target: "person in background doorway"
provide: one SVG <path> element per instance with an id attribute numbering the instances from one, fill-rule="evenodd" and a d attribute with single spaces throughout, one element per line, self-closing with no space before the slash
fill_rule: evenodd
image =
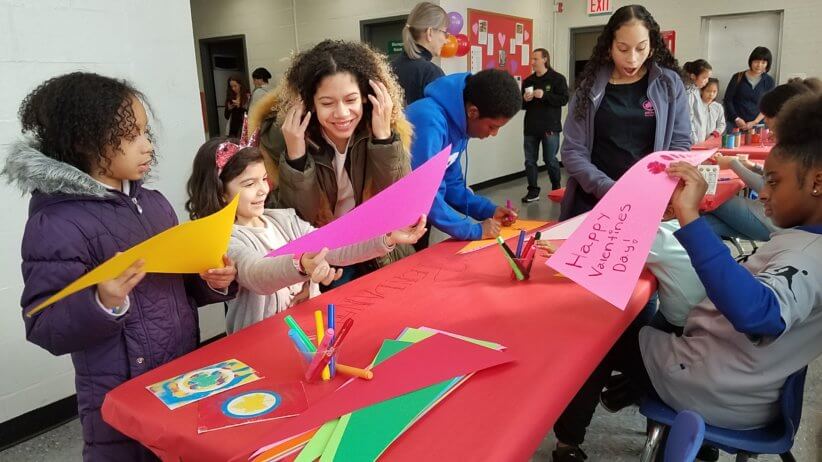
<path id="1" fill-rule="evenodd" d="M 528 192 L 522 199 L 523 203 L 539 201 L 538 168 L 539 148 L 542 144 L 543 158 L 546 165 L 553 190 L 561 188 L 561 175 L 559 162 L 556 156 L 559 146 L 559 134 L 561 130 L 561 108 L 568 103 L 569 97 L 566 78 L 550 67 L 550 56 L 547 50 L 539 47 L 531 53 L 531 66 L 534 73 L 527 77 L 523 83 L 523 107 L 525 111 L 524 130 L 525 169 L 528 182 Z"/>
<path id="2" fill-rule="evenodd" d="M 764 94 L 772 90 L 775 86 L 775 81 L 769 74 L 773 60 L 772 53 L 768 48 L 760 46 L 754 49 L 750 55 L 748 61 L 749 68 L 733 75 L 729 81 L 724 97 L 725 114 L 727 118 L 729 131 L 735 128 L 746 130 L 758 124 L 765 118 L 759 111 L 758 105 Z"/>
<path id="3" fill-rule="evenodd" d="M 441 48 L 446 42 L 448 35 L 446 28 L 447 24 L 447 15 L 444 9 L 437 5 L 427 2 L 420 2 L 411 11 L 402 32 L 403 40 L 403 52 L 391 62 L 391 67 L 405 93 L 405 103 L 408 105 L 419 99 L 423 98 L 423 90 L 431 82 L 444 75 L 443 71 L 435 64 L 431 62 L 433 56 L 439 56 Z"/>
<path id="4" fill-rule="evenodd" d="M 273 75 L 265 68 L 259 67 L 252 72 L 252 78 L 254 86 L 254 89 L 251 94 L 249 107 L 253 106 L 257 102 L 269 91 L 269 81 Z"/>
<path id="5" fill-rule="evenodd" d="M 224 116 L 227 121 L 227 135 L 230 137 L 239 137 L 244 118 L 249 106 L 249 94 L 243 78 L 236 76 L 231 76 L 228 81 L 225 103 Z"/>

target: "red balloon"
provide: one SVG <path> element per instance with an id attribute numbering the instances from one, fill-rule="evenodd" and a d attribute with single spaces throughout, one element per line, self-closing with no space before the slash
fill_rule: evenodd
<path id="1" fill-rule="evenodd" d="M 458 47 L 457 39 L 453 35 L 449 35 L 446 42 L 441 49 L 440 53 L 440 57 L 445 58 L 449 58 L 455 56 L 457 51 Z"/>
<path id="2" fill-rule="evenodd" d="M 470 46 L 469 41 L 467 35 L 463 34 L 456 34 L 457 47 L 456 56 L 465 56 L 469 52 Z"/>

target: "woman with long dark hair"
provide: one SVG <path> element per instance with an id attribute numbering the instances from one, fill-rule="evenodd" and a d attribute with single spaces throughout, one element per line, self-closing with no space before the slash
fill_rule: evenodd
<path id="1" fill-rule="evenodd" d="M 227 120 L 227 135 L 230 137 L 239 137 L 246 111 L 248 110 L 250 97 L 247 86 L 241 78 L 236 76 L 229 77 L 226 93 L 224 115 Z"/>
<path id="2" fill-rule="evenodd" d="M 687 97 L 679 66 L 661 38 L 659 25 L 642 5 L 630 5 L 618 9 L 612 16 L 598 40 L 580 78 L 580 84 L 571 100 L 564 128 L 565 137 L 561 150 L 563 163 L 570 177 L 562 204 L 560 219 L 565 219 L 589 211 L 622 175 L 637 161 L 649 153 L 662 150 L 675 150 L 686 151 L 690 149 L 690 127 Z"/>

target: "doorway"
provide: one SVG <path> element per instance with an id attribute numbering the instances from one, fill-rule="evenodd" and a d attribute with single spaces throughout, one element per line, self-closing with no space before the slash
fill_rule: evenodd
<path id="1" fill-rule="evenodd" d="M 747 69 L 747 58 L 756 46 L 764 46 L 770 49 L 774 58 L 769 73 L 778 84 L 779 80 L 779 70 L 780 66 L 783 11 L 764 11 L 752 13 L 702 17 L 702 34 L 703 40 L 702 49 L 705 53 L 705 58 L 713 67 L 712 75 L 720 80 L 720 86 L 717 100 L 721 101 L 729 80 L 735 73 Z"/>
<path id="2" fill-rule="evenodd" d="M 407 20 L 407 15 L 367 20 L 360 21 L 361 37 L 361 41 L 370 45 L 375 49 L 388 55 L 389 61 L 397 55 L 403 52 L 402 43 L 402 32 Z"/>
<path id="3" fill-rule="evenodd" d="M 569 90 L 573 91 L 577 85 L 577 77 L 580 76 L 585 66 L 590 58 L 595 45 L 599 36 L 604 29 L 604 26 L 589 26 L 591 27 L 573 28 L 570 30 L 569 53 L 569 77 L 568 75 Z"/>
<path id="4" fill-rule="evenodd" d="M 228 80 L 232 76 L 236 76 L 249 85 L 246 48 L 244 35 L 200 39 L 199 42 L 203 82 L 208 137 L 225 136 L 227 121 L 224 116 L 225 102 Z"/>

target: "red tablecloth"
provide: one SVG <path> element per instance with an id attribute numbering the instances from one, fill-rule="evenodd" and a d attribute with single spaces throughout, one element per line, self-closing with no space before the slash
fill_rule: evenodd
<path id="1" fill-rule="evenodd" d="M 405 326 L 428 326 L 501 343 L 517 358 L 516 362 L 479 372 L 405 433 L 387 451 L 382 460 L 399 461 L 442 460 L 528 460 L 568 402 L 623 331 L 645 305 L 655 284 L 649 273 L 643 273 L 626 311 L 620 311 L 544 265 L 545 258 L 538 255 L 529 281 L 515 282 L 510 277 L 510 269 L 496 247 L 457 256 L 464 242 L 445 242 L 288 310 L 309 332 L 313 332 L 313 310 L 336 303 L 338 320 L 353 316 L 355 324 L 340 354 L 342 363 L 363 367 L 370 362 L 384 338 L 395 338 Z M 277 422 L 259 423 L 197 435 L 197 403 L 170 412 L 145 386 L 218 361 L 237 357 L 265 375 L 286 381 L 299 380 L 304 370 L 289 337 L 281 314 L 220 340 L 125 383 L 107 395 L 102 409 L 106 422 L 145 445 L 167 460 L 200 461 L 224 461 L 240 455 L 244 458 L 257 449 Z M 338 376 L 333 382 L 306 385 L 310 403 L 331 392 L 344 380 Z"/>
<path id="2" fill-rule="evenodd" d="M 710 138 L 704 142 L 692 146 L 692 150 L 709 149 L 718 148 L 720 153 L 731 156 L 739 154 L 749 154 L 749 159 L 754 160 L 763 160 L 767 158 L 774 144 L 756 145 L 742 145 L 737 148 L 720 148 L 721 140 L 717 138 Z"/>
<path id="3" fill-rule="evenodd" d="M 745 186 L 745 183 L 737 177 L 732 179 L 720 180 L 717 184 L 717 188 L 715 196 L 705 196 L 700 207 L 700 211 L 705 212 L 709 212 L 714 210 L 726 202 L 732 197 L 739 193 Z M 723 170 L 722 173 L 727 173 L 728 171 Z"/>

